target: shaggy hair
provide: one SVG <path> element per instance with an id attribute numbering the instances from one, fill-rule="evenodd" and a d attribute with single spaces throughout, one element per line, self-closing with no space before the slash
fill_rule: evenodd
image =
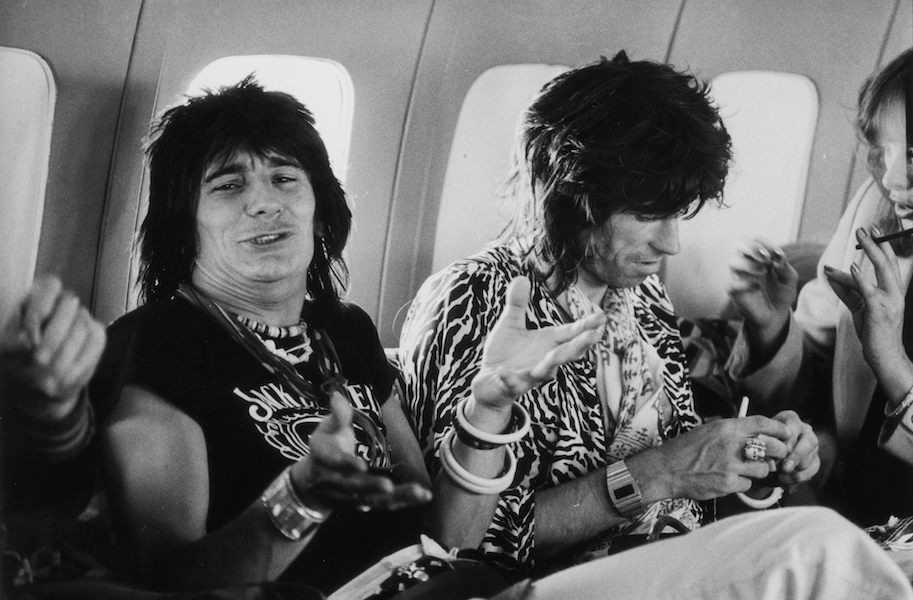
<path id="1" fill-rule="evenodd" d="M 558 293 L 573 282 L 578 265 L 583 261 L 591 238 L 614 213 L 629 212 L 647 217 L 694 216 L 708 200 L 720 202 L 731 158 L 731 139 L 709 96 L 709 88 L 693 76 L 665 64 L 648 61 L 630 61 L 623 50 L 614 57 L 565 72 L 546 84 L 525 114 L 515 147 L 513 167 L 501 194 L 518 209 L 516 215 L 501 234 L 502 241 L 519 238 L 528 242 L 529 258 L 544 279 L 556 275 Z"/>
<path id="2" fill-rule="evenodd" d="M 305 106 L 288 94 L 264 90 L 250 75 L 236 84 L 188 98 L 182 103 L 165 111 L 151 127 L 146 146 L 149 174 L 149 194 L 148 211 L 140 231 L 140 290 L 145 301 L 154 301 L 171 297 L 182 283 L 190 281 L 198 251 L 196 216 L 201 183 L 208 165 L 226 163 L 237 151 L 247 151 L 262 158 L 277 155 L 294 159 L 308 175 L 316 199 L 314 256 L 306 276 L 311 301 L 305 304 L 316 310 L 336 310 L 347 285 L 348 272 L 341 255 L 351 229 L 351 213 L 341 186 L 331 169 L 326 148 L 314 125 L 314 117 Z"/>

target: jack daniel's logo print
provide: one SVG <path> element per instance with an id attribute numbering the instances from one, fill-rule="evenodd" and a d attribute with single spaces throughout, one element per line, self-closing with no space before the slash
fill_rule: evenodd
<path id="1" fill-rule="evenodd" d="M 296 461 L 309 453 L 308 440 L 323 418 L 330 411 L 287 392 L 281 384 L 272 382 L 247 391 L 237 388 L 233 389 L 233 393 L 248 404 L 248 414 L 265 440 L 285 457 Z M 379 413 L 380 408 L 369 387 L 362 384 L 348 384 L 346 388 L 353 405 L 367 414 L 374 415 Z M 365 442 L 363 432 L 356 426 L 355 430 L 356 444 L 356 453 L 366 461 L 370 460 L 369 447 Z"/>

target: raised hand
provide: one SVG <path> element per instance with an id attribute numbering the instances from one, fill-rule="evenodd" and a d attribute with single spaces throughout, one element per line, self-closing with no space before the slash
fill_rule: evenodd
<path id="1" fill-rule="evenodd" d="M 535 329 L 527 329 L 525 316 L 529 300 L 531 284 L 526 277 L 517 277 L 511 281 L 506 294 L 506 303 L 503 313 L 487 337 L 483 350 L 481 369 L 473 380 L 472 389 L 475 400 L 492 408 L 508 408 L 519 396 L 553 377 L 560 365 L 583 356 L 587 349 L 599 339 L 605 322 L 605 316 L 601 311 L 574 322 L 558 326 Z"/>
<path id="2" fill-rule="evenodd" d="M 0 367 L 3 377 L 11 388 L 13 397 L 23 399 L 16 408 L 41 420 L 52 420 L 67 415 L 76 403 L 80 390 L 88 383 L 98 363 L 105 344 L 105 328 L 81 306 L 77 297 L 64 289 L 57 277 L 43 277 L 36 280 L 17 311 L 8 319 L 0 336 Z"/>
<path id="3" fill-rule="evenodd" d="M 393 510 L 429 501 L 431 497 L 430 491 L 416 483 L 394 483 L 389 474 L 370 471 L 367 463 L 355 454 L 355 439 L 352 424 L 353 408 L 337 391 L 331 398 L 331 412 L 319 425 L 309 439 L 310 454 L 293 465 L 291 475 L 294 488 L 306 505 L 322 511 L 328 511 L 344 508 Z"/>
<path id="4" fill-rule="evenodd" d="M 834 292 L 851 313 L 856 331 L 862 345 L 864 357 L 875 373 L 889 397 L 901 398 L 913 382 L 913 367 L 904 349 L 902 338 L 904 317 L 905 291 L 902 285 L 896 256 L 890 244 L 876 244 L 865 230 L 861 228 L 856 231 L 856 237 L 873 266 L 876 282 L 864 280 L 857 265 L 851 265 L 850 274 L 825 266 L 825 275 Z M 877 229 L 873 228 L 873 233 L 879 235 Z"/>
<path id="5" fill-rule="evenodd" d="M 787 260 L 781 249 L 765 240 L 759 239 L 737 246 L 735 255 L 730 264 L 730 280 L 728 294 L 744 319 L 753 342 L 759 343 L 764 351 L 779 336 L 788 321 L 791 308 L 797 296 L 797 273 Z"/>

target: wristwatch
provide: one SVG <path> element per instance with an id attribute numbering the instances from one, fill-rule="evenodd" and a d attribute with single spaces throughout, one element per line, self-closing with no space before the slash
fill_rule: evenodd
<path id="1" fill-rule="evenodd" d="M 609 499 L 618 512 L 628 519 L 633 519 L 643 512 L 644 508 L 641 492 L 638 484 L 622 460 L 611 464 L 606 467 L 606 487 Z"/>

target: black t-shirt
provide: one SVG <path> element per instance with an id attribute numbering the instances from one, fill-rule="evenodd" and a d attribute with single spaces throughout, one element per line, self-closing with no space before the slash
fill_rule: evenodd
<path id="1" fill-rule="evenodd" d="M 92 385 L 92 397 L 102 424 L 126 384 L 147 388 L 192 418 L 200 427 L 206 439 L 211 497 L 206 529 L 212 531 L 229 522 L 256 500 L 281 470 L 307 453 L 307 439 L 327 409 L 287 391 L 248 350 L 227 334 L 215 320 L 182 298 L 146 305 L 122 317 L 109 327 L 106 351 Z M 341 511 L 328 520 L 286 575 L 326 590 L 333 589 L 385 555 L 417 540 L 420 523 L 416 511 L 396 511 L 400 514 Z M 375 421 L 383 431 L 379 405 L 389 396 L 394 376 L 370 319 L 358 306 L 346 304 L 335 319 L 318 324 L 334 344 L 353 403 Z M 313 374 L 313 360 L 306 360 L 295 367 L 306 377 Z"/>

